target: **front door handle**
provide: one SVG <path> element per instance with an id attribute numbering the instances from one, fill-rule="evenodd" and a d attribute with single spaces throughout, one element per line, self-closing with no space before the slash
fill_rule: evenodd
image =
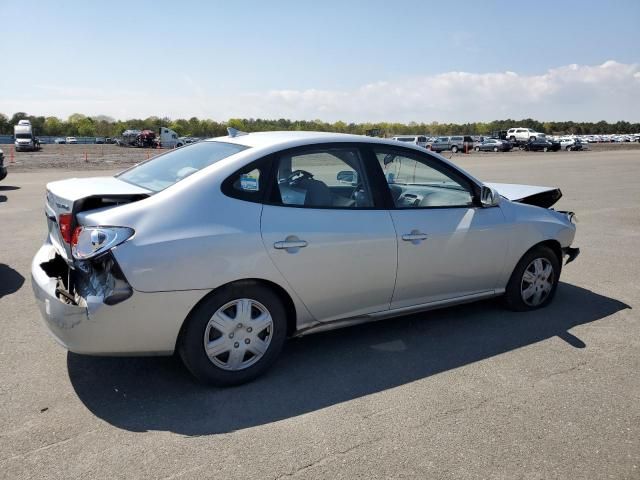
<path id="1" fill-rule="evenodd" d="M 412 230 L 410 234 L 405 234 L 401 236 L 402 240 L 406 241 L 410 241 L 414 243 L 418 243 L 423 240 L 426 240 L 428 237 L 428 235 L 420 232 L 421 231 L 416 230 Z"/>
<path id="2" fill-rule="evenodd" d="M 304 240 L 299 239 L 296 235 L 291 235 L 286 237 L 284 241 L 278 241 L 274 243 L 274 249 L 283 249 L 290 253 L 295 253 L 301 248 L 307 247 L 308 243 Z"/>

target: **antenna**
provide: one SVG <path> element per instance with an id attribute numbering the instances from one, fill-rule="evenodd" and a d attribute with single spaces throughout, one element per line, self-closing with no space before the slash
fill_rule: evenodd
<path id="1" fill-rule="evenodd" d="M 241 131 L 232 127 L 227 127 L 228 135 L 229 137 L 233 138 L 244 135 L 248 135 L 248 133 L 246 132 Z"/>

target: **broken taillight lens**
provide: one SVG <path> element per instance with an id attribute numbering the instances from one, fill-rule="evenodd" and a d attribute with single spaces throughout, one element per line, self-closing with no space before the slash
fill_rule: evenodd
<path id="1" fill-rule="evenodd" d="M 73 257 L 79 260 L 83 260 L 93 258 L 98 256 L 121 244 L 133 236 L 135 230 L 125 227 L 80 227 L 73 233 L 72 251 Z"/>
<path id="2" fill-rule="evenodd" d="M 60 214 L 58 220 L 59 228 L 62 239 L 68 244 L 70 244 L 72 240 L 72 233 L 73 235 L 72 226 L 72 215 L 68 213 Z"/>

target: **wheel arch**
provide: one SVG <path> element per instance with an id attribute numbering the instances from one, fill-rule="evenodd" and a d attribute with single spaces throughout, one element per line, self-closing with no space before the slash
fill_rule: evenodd
<path id="1" fill-rule="evenodd" d="M 562 258 L 563 260 L 562 248 L 560 242 L 554 239 L 547 239 L 534 244 L 520 255 L 517 262 L 516 261 L 516 266 L 525 255 L 526 255 L 532 250 L 538 247 L 543 246 L 548 248 L 552 250 L 559 262 L 560 266 L 562 266 Z M 514 269 L 516 268 L 514 265 Z"/>
<path id="2" fill-rule="evenodd" d="M 177 351 L 178 346 L 183 335 L 186 326 L 192 314 L 203 302 L 223 289 L 232 286 L 240 286 L 244 285 L 251 286 L 263 286 L 273 291 L 281 300 L 285 309 L 287 325 L 287 337 L 293 335 L 297 329 L 297 312 L 293 300 L 287 291 L 279 285 L 271 281 L 258 278 L 249 278 L 245 279 L 232 281 L 222 285 L 212 290 L 203 296 L 190 310 L 182 322 L 175 344 L 174 351 Z"/>

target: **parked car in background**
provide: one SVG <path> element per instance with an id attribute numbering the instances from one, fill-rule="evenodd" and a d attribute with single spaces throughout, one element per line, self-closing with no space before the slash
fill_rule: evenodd
<path id="1" fill-rule="evenodd" d="M 66 143 L 69 144 L 76 144 L 78 143 L 76 137 L 71 136 L 67 136 L 69 137 L 66 137 Z"/>
<path id="2" fill-rule="evenodd" d="M 418 135 L 412 136 L 414 135 L 405 135 L 403 136 L 396 136 L 392 137 L 392 140 L 408 143 L 415 144 L 426 149 L 428 140 L 426 136 Z"/>
<path id="3" fill-rule="evenodd" d="M 105 142 L 105 138 L 103 137 L 96 137 L 95 140 L 95 144 L 104 144 Z"/>
<path id="4" fill-rule="evenodd" d="M 474 145 L 473 137 L 469 136 L 449 136 L 447 137 L 437 137 L 436 141 L 430 144 L 429 144 L 432 151 L 440 152 L 445 151 L 450 151 L 455 154 L 459 151 L 467 152 L 472 150 Z"/>
<path id="5" fill-rule="evenodd" d="M 545 152 L 550 151 L 557 151 L 561 149 L 561 144 L 557 141 L 551 141 L 545 138 L 540 138 L 535 140 L 531 140 L 524 144 L 523 149 L 527 151 L 541 151 Z"/>
<path id="6" fill-rule="evenodd" d="M 4 154 L 1 148 L 0 150 L 0 180 L 3 180 L 7 175 L 7 169 L 5 165 L 4 164 Z"/>
<path id="7" fill-rule="evenodd" d="M 582 150 L 583 147 L 581 142 L 578 138 L 566 137 L 562 137 L 556 141 L 559 141 L 562 149 L 569 151 L 578 150 Z"/>
<path id="8" fill-rule="evenodd" d="M 506 139 L 513 143 L 518 142 L 527 142 L 530 140 L 535 140 L 546 135 L 544 133 L 536 132 L 535 130 L 527 128 L 512 128 L 507 131 L 506 135 Z"/>
<path id="9" fill-rule="evenodd" d="M 476 144 L 474 148 L 475 151 L 491 151 L 495 152 L 502 151 L 508 151 L 512 150 L 513 146 L 509 141 L 495 139 L 489 138 L 484 138 L 484 140 Z"/>
<path id="10" fill-rule="evenodd" d="M 412 144 L 363 136 L 313 132 L 269 132 L 245 134 L 230 129 L 230 135 L 193 144 L 162 154 L 112 177 L 74 178 L 47 184 L 45 206 L 48 237 L 32 261 L 32 288 L 49 333 L 72 352 L 98 355 L 179 354 L 189 371 L 204 382 L 220 385 L 242 384 L 260 375 L 276 360 L 287 338 L 502 295 L 508 307 L 521 312 L 549 306 L 557 290 L 563 259 L 573 260 L 580 252 L 571 246 L 575 233 L 572 213 L 549 209 L 562 196 L 559 188 L 483 183 L 444 158 Z"/>
<path id="11" fill-rule="evenodd" d="M 66 139 L 61 137 L 57 137 L 59 138 L 55 138 L 54 143 L 57 144 L 66 144 Z"/>

